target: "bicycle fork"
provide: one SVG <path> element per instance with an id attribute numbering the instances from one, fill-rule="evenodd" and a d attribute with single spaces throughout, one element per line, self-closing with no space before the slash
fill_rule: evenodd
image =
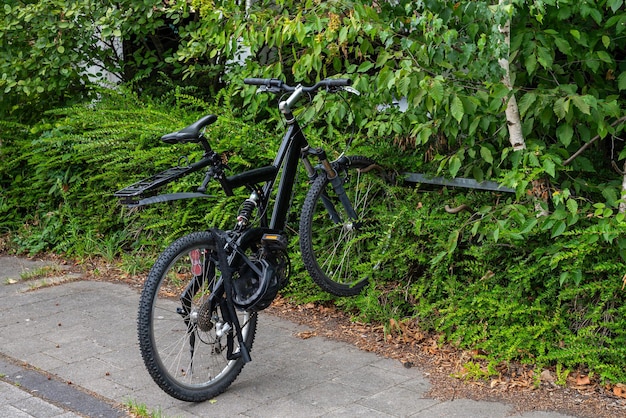
<path id="1" fill-rule="evenodd" d="M 303 163 L 311 181 L 315 180 L 318 174 L 317 170 L 313 167 L 307 157 L 311 155 L 318 157 L 321 165 L 336 195 L 337 195 L 349 218 L 353 221 L 357 221 L 357 214 L 344 189 L 342 179 L 327 158 L 326 152 L 322 149 L 315 149 L 307 147 L 302 150 L 302 159 Z M 324 206 L 329 214 L 332 221 L 337 224 L 341 223 L 341 219 L 333 204 L 324 191 L 321 197 Z M 347 157 L 343 156 L 338 160 L 339 166 L 349 164 Z"/>

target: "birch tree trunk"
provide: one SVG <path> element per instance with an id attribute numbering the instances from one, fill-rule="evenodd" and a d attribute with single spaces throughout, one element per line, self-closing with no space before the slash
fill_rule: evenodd
<path id="1" fill-rule="evenodd" d="M 510 63 L 508 57 L 499 60 L 499 64 L 505 71 L 503 82 L 510 92 L 510 97 L 505 111 L 510 144 L 515 152 L 526 148 L 525 139 L 523 135 L 522 128 L 521 119 L 515 95 L 513 91 L 513 84 L 511 79 Z M 547 208 L 547 203 L 549 199 L 549 183 L 546 177 L 537 179 L 532 182 L 533 187 L 530 191 L 534 204 L 537 218 L 549 215 Z M 510 18 L 503 27 L 500 27 L 500 32 L 504 35 L 507 48 L 510 52 L 511 22 Z M 499 0 L 499 6 L 504 7 L 512 5 L 510 0 Z"/>
<path id="2" fill-rule="evenodd" d="M 507 88 L 511 91 L 511 95 L 507 105 L 506 111 L 507 125 L 509 133 L 509 139 L 513 150 L 518 151 L 526 148 L 525 141 L 522 130 L 521 120 L 517 103 L 516 98 L 513 92 L 513 86 L 511 81 L 510 64 L 508 58 L 503 58 L 498 61 L 500 65 L 505 71 L 505 75 L 503 79 L 503 82 Z M 505 35 L 505 43 L 510 50 L 510 33 L 511 23 L 509 19 L 504 26 L 500 28 L 500 32 Z M 502 6 L 510 5 L 510 0 L 499 0 L 499 6 L 504 7 Z"/>
<path id="3" fill-rule="evenodd" d="M 619 213 L 626 213 L 626 162 L 624 162 L 624 169 L 622 172 L 623 177 L 622 178 L 622 200 L 619 205 Z"/>

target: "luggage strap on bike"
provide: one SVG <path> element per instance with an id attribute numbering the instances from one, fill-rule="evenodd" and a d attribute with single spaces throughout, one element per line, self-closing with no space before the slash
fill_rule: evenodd
<path id="1" fill-rule="evenodd" d="M 218 259 L 219 269 L 221 271 L 224 288 L 226 296 L 225 300 L 227 312 L 222 312 L 223 315 L 227 315 L 229 320 L 234 326 L 239 345 L 239 353 L 233 353 L 233 336 L 231 332 L 227 336 L 227 359 L 231 360 L 239 358 L 243 359 L 244 363 L 249 363 L 251 359 L 248 348 L 245 343 L 242 333 L 241 326 L 238 319 L 233 301 L 234 293 L 232 280 L 233 270 L 228 262 L 228 256 L 226 250 L 226 240 L 223 236 L 224 232 L 217 229 L 211 229 L 210 231 L 214 237 L 215 243 L 215 250 Z"/>
<path id="2" fill-rule="evenodd" d="M 186 192 L 182 192 L 180 193 L 176 193 L 164 194 L 151 197 L 143 199 L 137 201 L 133 201 L 129 199 L 123 202 L 127 207 L 131 208 L 149 205 L 151 204 L 179 200 L 197 198 L 205 198 L 216 197 L 212 195 L 202 193 Z"/>

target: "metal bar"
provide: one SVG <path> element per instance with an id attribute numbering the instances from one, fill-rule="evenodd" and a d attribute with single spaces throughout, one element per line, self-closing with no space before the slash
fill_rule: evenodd
<path id="1" fill-rule="evenodd" d="M 473 179 L 463 178 L 448 179 L 441 177 L 427 177 L 426 175 L 419 173 L 402 173 L 406 182 L 415 183 L 433 184 L 434 185 L 458 187 L 482 190 L 503 192 L 510 193 L 516 193 L 515 189 L 503 186 L 496 182 L 488 181 L 479 182 Z"/>

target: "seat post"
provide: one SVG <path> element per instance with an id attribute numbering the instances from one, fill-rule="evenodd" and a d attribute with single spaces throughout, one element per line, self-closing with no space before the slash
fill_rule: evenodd
<path id="1" fill-rule="evenodd" d="M 204 157 L 205 158 L 212 156 L 213 152 L 213 151 L 210 145 L 204 136 L 204 135 L 201 134 L 199 141 L 203 148 L 205 152 Z"/>

